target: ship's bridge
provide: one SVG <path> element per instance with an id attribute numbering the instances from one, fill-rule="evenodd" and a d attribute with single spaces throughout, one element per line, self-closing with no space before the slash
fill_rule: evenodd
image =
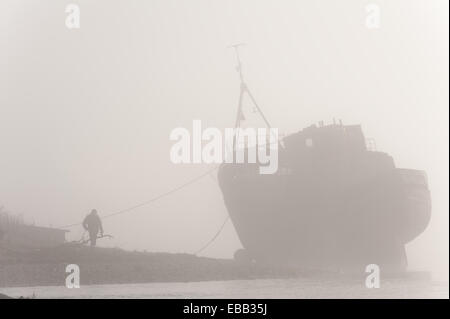
<path id="1" fill-rule="evenodd" d="M 284 139 L 284 143 L 287 148 L 292 147 L 296 149 L 300 148 L 305 150 L 309 149 L 321 152 L 346 151 L 349 152 L 359 152 L 367 150 L 365 138 L 360 125 L 342 125 L 342 123 L 338 124 L 324 125 L 320 122 L 319 126 L 315 125 L 310 126 L 295 134 L 289 136 Z"/>

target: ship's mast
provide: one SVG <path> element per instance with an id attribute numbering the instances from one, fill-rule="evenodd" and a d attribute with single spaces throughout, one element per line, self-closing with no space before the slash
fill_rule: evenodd
<path id="1" fill-rule="evenodd" d="M 244 80 L 242 64 L 239 52 L 239 48 L 246 44 L 242 43 L 238 43 L 229 47 L 234 49 L 236 54 L 237 64 L 236 69 L 239 74 L 240 80 L 240 91 L 239 98 L 238 107 L 235 125 L 235 128 L 239 128 L 241 126 L 241 122 L 244 118 L 243 117 L 243 110 L 242 112 L 243 104 L 243 98 L 246 93 L 250 98 L 255 107 L 269 129 L 272 128 L 262 111 L 248 87 Z"/>

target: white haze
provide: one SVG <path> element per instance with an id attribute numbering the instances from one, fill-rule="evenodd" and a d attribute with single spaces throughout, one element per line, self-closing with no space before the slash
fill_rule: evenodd
<path id="1" fill-rule="evenodd" d="M 365 23 L 367 1 L 237 0 L 218 1 L 204 0 L 97 1 L 77 0 L 81 10 L 81 29 L 69 30 L 64 25 L 66 1 L 1 0 L 0 8 L 0 205 L 39 225 L 55 227 L 80 221 L 94 207 L 102 215 L 135 205 L 179 185 L 210 168 L 207 164 L 174 166 L 169 160 L 170 132 L 175 127 L 191 127 L 193 119 L 200 119 L 209 126 L 225 128 L 234 124 L 239 85 L 233 52 L 225 47 L 236 42 L 246 42 L 242 56 L 249 85 L 272 125 L 283 131 L 293 132 L 321 120 L 343 119 L 344 124 L 362 124 L 366 136 L 376 139 L 378 149 L 393 155 L 397 166 L 427 170 L 433 202 L 432 221 L 425 233 L 408 246 L 411 268 L 429 270 L 448 278 L 448 127 L 448 1 L 374 0 L 381 7 L 381 29 L 367 30 Z M 104 228 L 116 238 L 103 244 L 138 250 L 178 252 L 194 252 L 213 236 L 228 213 L 213 175 L 171 196 L 127 214 L 104 220 Z M 232 226 L 228 224 L 223 233 L 203 255 L 229 258 L 240 244 Z M 82 231 L 76 226 L 67 238 L 78 239 Z"/>

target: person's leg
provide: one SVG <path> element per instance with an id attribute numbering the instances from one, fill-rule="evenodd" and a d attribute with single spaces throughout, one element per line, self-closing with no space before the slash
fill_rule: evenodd
<path id="1" fill-rule="evenodd" d="M 92 246 L 96 246 L 97 232 L 90 232 L 89 235 L 90 241 L 90 245 Z"/>

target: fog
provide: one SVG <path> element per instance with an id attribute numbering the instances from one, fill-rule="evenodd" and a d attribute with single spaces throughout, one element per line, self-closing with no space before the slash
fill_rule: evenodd
<path id="1" fill-rule="evenodd" d="M 2 0 L 0 7 L 0 205 L 37 225 L 58 227 L 82 221 L 92 208 L 96 208 L 101 216 L 128 208 L 171 190 L 213 167 L 205 164 L 173 164 L 170 160 L 170 132 L 179 126 L 192 130 L 192 120 L 198 119 L 208 126 L 223 129 L 234 126 L 239 90 L 239 80 L 234 53 L 228 46 L 240 42 L 247 43 L 241 50 L 244 72 L 249 86 L 271 124 L 282 132 L 295 132 L 320 121 L 332 122 L 334 117 L 348 124 L 361 124 L 365 135 L 376 140 L 377 149 L 392 155 L 398 168 L 424 169 L 428 175 L 433 207 L 431 223 L 425 232 L 407 247 L 411 269 L 431 270 L 438 276 L 448 278 L 448 162 L 448 0 L 422 1 L 418 0 L 376 1 L 227 0 L 75 1 L 80 7 L 80 29 L 68 29 L 65 25 L 67 1 Z M 139 250 L 192 253 L 204 245 L 218 230 L 228 214 L 214 174 L 152 204 L 103 220 L 105 231 L 115 237 L 98 244 Z M 218 238 L 201 255 L 230 258 L 241 245 L 232 224 L 228 223 Z M 381 10 L 380 29 L 366 28 L 367 3 L 377 3 Z M 78 240 L 82 233 L 81 225 L 70 229 L 69 240 Z"/>

